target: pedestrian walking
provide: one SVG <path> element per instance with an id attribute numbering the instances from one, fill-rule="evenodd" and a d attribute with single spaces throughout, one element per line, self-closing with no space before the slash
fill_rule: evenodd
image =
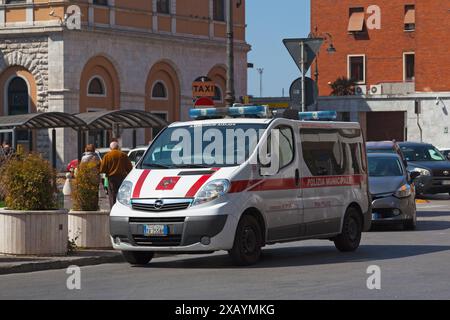
<path id="1" fill-rule="evenodd" d="M 111 151 L 105 155 L 101 163 L 100 169 L 100 173 L 105 174 L 108 179 L 108 194 L 111 208 L 113 207 L 116 201 L 118 191 L 122 183 L 132 169 L 132 164 L 127 155 L 120 150 L 118 142 L 113 141 L 110 146 Z"/>
<path id="2" fill-rule="evenodd" d="M 96 153 L 95 151 L 96 151 L 95 145 L 92 144 L 86 145 L 85 152 L 82 157 L 81 162 L 81 163 L 92 162 L 90 161 L 94 161 L 99 164 L 98 165 L 100 168 L 100 159 Z"/>

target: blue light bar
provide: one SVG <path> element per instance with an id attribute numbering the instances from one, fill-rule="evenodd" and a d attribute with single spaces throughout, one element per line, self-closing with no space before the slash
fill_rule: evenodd
<path id="1" fill-rule="evenodd" d="M 337 112 L 335 111 L 320 111 L 318 112 L 300 112 L 299 115 L 299 119 L 303 121 L 333 121 L 337 120 Z"/>
<path id="2" fill-rule="evenodd" d="M 205 108 L 191 109 L 189 113 L 190 118 L 194 119 L 205 118 L 230 117 L 246 117 L 261 118 L 265 118 L 269 116 L 269 111 L 267 107 L 261 106 L 236 106 L 238 107 L 222 108 Z"/>

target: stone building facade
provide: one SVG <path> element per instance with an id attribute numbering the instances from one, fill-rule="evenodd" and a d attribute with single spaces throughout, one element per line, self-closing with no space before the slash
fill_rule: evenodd
<path id="1" fill-rule="evenodd" d="M 188 120 L 188 112 L 192 104 L 192 82 L 199 76 L 208 75 L 216 84 L 216 104 L 221 107 L 224 103 L 226 76 L 226 21 L 226 0 L 116 0 L 100 1 L 96 0 L 58 1 L 26 0 L 12 1 L 0 0 L 0 115 L 29 112 L 63 111 L 71 114 L 99 110 L 138 109 L 152 112 L 170 121 Z M 250 48 L 245 39 L 245 0 L 234 9 L 235 35 L 235 81 L 236 97 L 245 96 L 247 89 L 247 54 Z M 60 167 L 77 156 L 76 134 L 72 129 L 59 130 L 57 137 L 58 163 Z M 38 132 L 33 146 L 43 153 L 48 153 L 50 144 L 47 132 Z M 94 132 L 87 138 L 101 147 L 106 145 L 110 134 L 106 132 Z M 80 10 L 81 29 L 69 30 L 67 20 L 78 12 L 73 10 L 73 5 Z M 152 137 L 151 130 L 141 130 L 138 135 L 138 144 L 146 144 Z M 131 132 L 124 132 L 122 142 L 124 146 L 131 146 Z"/>

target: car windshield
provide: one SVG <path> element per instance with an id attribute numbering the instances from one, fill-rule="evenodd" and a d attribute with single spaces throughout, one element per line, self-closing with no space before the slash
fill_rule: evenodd
<path id="1" fill-rule="evenodd" d="M 267 124 L 246 124 L 224 123 L 216 123 L 218 124 L 196 125 L 166 128 L 152 144 L 144 159 L 141 163 L 140 167 L 144 169 L 202 168 L 220 167 L 230 167 L 239 165 L 246 162 L 255 149 L 260 138 L 267 128 Z"/>
<path id="2" fill-rule="evenodd" d="M 370 177 L 392 177 L 403 176 L 403 170 L 399 159 L 390 157 L 369 157 L 368 161 L 369 163 L 369 173 Z"/>
<path id="3" fill-rule="evenodd" d="M 435 147 L 431 146 L 412 146 L 414 147 L 406 146 L 408 147 L 403 147 L 401 148 L 405 157 L 407 161 L 419 161 L 417 162 L 426 161 L 445 161 L 446 159 L 445 158 Z"/>

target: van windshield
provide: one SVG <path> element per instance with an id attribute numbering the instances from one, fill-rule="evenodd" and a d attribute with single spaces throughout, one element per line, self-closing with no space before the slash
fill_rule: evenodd
<path id="1" fill-rule="evenodd" d="M 267 128 L 267 124 L 247 124 L 225 123 L 216 123 L 218 124 L 196 125 L 166 128 L 153 142 L 140 165 L 141 169 L 160 169 L 228 167 L 238 166 L 247 161 L 256 148 L 259 140 Z"/>

